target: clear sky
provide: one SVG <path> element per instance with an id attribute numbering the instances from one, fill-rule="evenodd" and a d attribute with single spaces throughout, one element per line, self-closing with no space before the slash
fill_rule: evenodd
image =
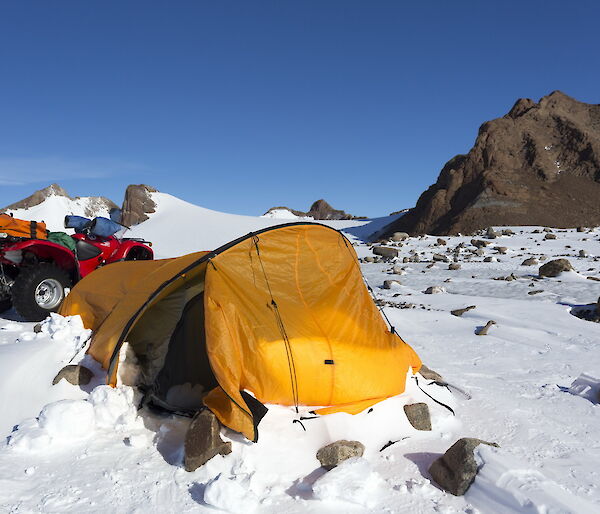
<path id="1" fill-rule="evenodd" d="M 471 148 L 481 122 L 504 115 L 518 97 L 538 98 L 558 89 L 582 101 L 600 104 L 600 3 L 592 1 L 354 1 L 350 0 L 194 1 L 0 1 L 0 207 L 56 181 L 74 195 L 105 195 L 120 204 L 126 184 L 146 183 L 198 205 L 233 213 L 260 214 L 275 204 L 304 210 L 319 197 L 356 215 L 377 216 L 414 205 L 420 193 L 433 183 L 446 160 Z"/>

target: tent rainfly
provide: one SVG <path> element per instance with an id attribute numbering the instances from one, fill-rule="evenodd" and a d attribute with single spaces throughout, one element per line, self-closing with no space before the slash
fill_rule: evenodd
<path id="1" fill-rule="evenodd" d="M 61 307 L 61 315 L 81 315 L 85 326 L 95 332 L 88 352 L 108 371 L 107 382 L 116 386 L 120 349 L 127 341 L 140 363 L 142 384 L 147 401 L 171 410 L 193 412 L 206 405 L 224 425 L 257 442 L 258 424 L 266 412 L 265 404 L 321 406 L 317 414 L 338 412 L 357 413 L 384 399 L 404 392 L 409 368 L 416 374 L 422 364 L 415 351 L 387 326 L 366 287 L 353 246 L 339 231 L 316 223 L 288 223 L 246 235 L 211 252 L 199 252 L 171 259 L 114 263 L 87 276 L 75 286 Z"/>

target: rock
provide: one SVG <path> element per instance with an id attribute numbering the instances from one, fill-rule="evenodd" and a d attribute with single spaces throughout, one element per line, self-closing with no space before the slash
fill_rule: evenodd
<path id="1" fill-rule="evenodd" d="M 515 234 L 511 229 L 503 229 L 501 233 L 506 236 L 511 236 Z"/>
<path id="2" fill-rule="evenodd" d="M 509 248 L 501 246 L 499 247 L 494 247 L 494 251 L 495 250 L 500 254 L 506 254 L 508 249 Z"/>
<path id="3" fill-rule="evenodd" d="M 497 260 L 494 257 L 490 256 L 484 258 L 483 262 L 494 262 Z"/>
<path id="4" fill-rule="evenodd" d="M 404 269 L 402 267 L 398 266 L 394 266 L 392 269 L 392 273 L 395 274 L 399 275 L 403 275 L 406 273 Z"/>
<path id="5" fill-rule="evenodd" d="M 423 378 L 437 382 L 444 382 L 445 384 L 445 381 L 441 375 L 435 371 L 426 366 L 423 363 L 419 371 L 419 372 Z"/>
<path id="6" fill-rule="evenodd" d="M 428 406 L 426 403 L 416 403 L 414 404 L 404 405 L 404 411 L 410 423 L 415 429 L 423 431 L 431 431 L 431 421 Z"/>
<path id="7" fill-rule="evenodd" d="M 445 293 L 446 291 L 445 287 L 439 286 L 430 286 L 423 292 L 426 294 L 438 294 Z"/>
<path id="8" fill-rule="evenodd" d="M 572 271 L 573 267 L 567 259 L 556 259 L 548 262 L 540 267 L 538 273 L 540 277 L 557 277 L 561 272 L 566 271 Z"/>
<path id="9" fill-rule="evenodd" d="M 544 240 L 552 240 L 556 239 L 556 235 L 552 233 L 548 233 L 544 236 Z"/>
<path id="10" fill-rule="evenodd" d="M 579 232 L 584 232 L 585 230 L 585 228 L 581 226 L 577 227 L 576 231 Z"/>
<path id="11" fill-rule="evenodd" d="M 551 233 L 553 232 L 552 229 L 551 229 L 547 227 L 545 227 L 544 229 L 543 227 L 543 232 L 547 233 Z"/>
<path id="12" fill-rule="evenodd" d="M 486 231 L 486 237 L 490 239 L 492 239 L 497 238 L 499 234 L 491 227 L 488 227 Z"/>
<path id="13" fill-rule="evenodd" d="M 420 262 L 420 258 L 419 256 L 415 254 L 410 260 L 411 262 L 418 263 Z"/>
<path id="14" fill-rule="evenodd" d="M 491 320 L 487 322 L 485 326 L 478 329 L 475 333 L 480 336 L 487 335 L 488 331 L 492 326 L 496 324 L 496 322 L 492 320 Z"/>
<path id="15" fill-rule="evenodd" d="M 388 247 L 382 246 L 375 246 L 372 251 L 376 255 L 377 255 L 381 256 L 385 258 L 394 258 L 398 256 L 398 250 L 395 248 Z"/>
<path id="16" fill-rule="evenodd" d="M 441 254 L 433 254 L 433 261 L 449 262 L 449 258 L 445 255 Z"/>
<path id="17" fill-rule="evenodd" d="M 316 220 L 341 220 L 354 219 L 358 217 L 346 213 L 345 211 L 335 209 L 323 199 L 321 199 L 314 202 L 306 214 Z"/>
<path id="18" fill-rule="evenodd" d="M 448 269 L 451 270 L 459 270 L 461 267 L 462 266 L 458 263 L 450 263 Z"/>
<path id="19" fill-rule="evenodd" d="M 589 280 L 595 281 L 599 281 L 600 283 L 600 279 L 599 277 L 587 276 L 589 277 L 585 277 Z"/>
<path id="20" fill-rule="evenodd" d="M 194 471 L 218 454 L 225 455 L 231 453 L 231 443 L 223 441 L 220 436 L 220 425 L 215 415 L 209 409 L 204 409 L 195 415 L 186 433 L 184 444 L 184 462 L 185 470 L 189 472 Z"/>
<path id="21" fill-rule="evenodd" d="M 405 232 L 394 232 L 392 236 L 392 240 L 396 242 L 402 241 L 408 238 L 409 236 L 410 235 Z"/>
<path id="22" fill-rule="evenodd" d="M 34 325 L 33 330 L 34 333 L 41 333 L 42 329 L 42 327 L 41 323 L 38 323 Z"/>
<path id="23" fill-rule="evenodd" d="M 539 257 L 539 261 L 543 261 L 547 260 L 547 256 L 545 255 L 540 255 Z"/>
<path id="24" fill-rule="evenodd" d="M 437 238 L 437 244 L 441 246 L 447 245 L 447 241 L 441 238 Z"/>
<path id="25" fill-rule="evenodd" d="M 473 305 L 465 308 L 457 309 L 451 311 L 451 314 L 458 317 L 462 316 L 462 315 L 470 310 L 477 308 L 475 307 L 477 306 Z"/>
<path id="26" fill-rule="evenodd" d="M 94 375 L 92 371 L 85 367 L 80 365 L 67 365 L 60 370 L 53 380 L 52 384 L 55 385 L 63 378 L 73 385 L 88 385 Z"/>
<path id="27" fill-rule="evenodd" d="M 364 258 L 365 263 L 366 262 L 370 262 L 371 263 L 375 262 L 375 258 L 371 256 L 368 256 Z"/>
<path id="28" fill-rule="evenodd" d="M 492 443 L 474 438 L 461 438 L 448 449 L 443 456 L 434 461 L 430 467 L 429 472 L 434 481 L 444 490 L 456 496 L 461 496 L 467 491 L 475 479 L 479 468 L 473 452 L 478 445 L 483 444 L 498 447 L 497 443 Z"/>
<path id="29" fill-rule="evenodd" d="M 156 204 L 152 199 L 152 193 L 157 192 L 155 188 L 142 184 L 137 185 L 129 185 L 126 190 L 121 216 L 121 223 L 126 226 L 131 226 L 136 225 L 148 219 L 148 214 L 156 212 Z"/>
<path id="30" fill-rule="evenodd" d="M 316 456 L 320 463 L 325 469 L 330 470 L 334 468 L 342 462 L 353 457 L 362 457 L 365 448 L 363 444 L 358 441 L 340 440 L 318 449 Z"/>
<path id="31" fill-rule="evenodd" d="M 483 256 L 485 253 L 483 249 L 482 248 L 478 248 L 475 252 L 476 255 L 479 256 Z"/>
<path id="32" fill-rule="evenodd" d="M 471 242 L 472 245 L 478 248 L 482 248 L 487 246 L 491 243 L 482 240 L 472 239 Z"/>
<path id="33" fill-rule="evenodd" d="M 578 257 L 587 257 L 588 255 L 588 253 L 584 250 L 580 250 L 578 255 L 580 256 Z"/>
<path id="34" fill-rule="evenodd" d="M 538 225 L 545 226 L 568 227 L 600 225 L 600 183 L 597 178 L 600 165 L 600 132 L 598 122 L 600 118 L 600 105 L 582 103 L 559 91 L 555 91 L 536 102 L 530 99 L 519 99 L 505 116 L 484 123 L 480 126 L 474 146 L 464 155 L 458 155 L 448 161 L 440 172 L 436 182 L 423 193 L 413 208 L 386 227 L 390 233 L 400 230 L 413 234 L 446 235 L 460 233 L 466 234 L 490 226 Z"/>
<path id="35" fill-rule="evenodd" d="M 407 263 L 411 261 L 410 260 L 409 257 L 403 257 L 402 261 L 403 263 Z"/>
<path id="36" fill-rule="evenodd" d="M 532 257 L 524 260 L 521 264 L 523 266 L 531 266 L 536 265 L 538 264 L 538 260 L 533 257 Z"/>
<path id="37" fill-rule="evenodd" d="M 383 288 L 386 289 L 392 289 L 393 287 L 401 285 L 400 281 L 396 280 L 385 280 L 383 284 Z"/>

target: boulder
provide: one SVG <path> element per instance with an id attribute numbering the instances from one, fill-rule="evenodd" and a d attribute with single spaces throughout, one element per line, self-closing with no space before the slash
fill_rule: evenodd
<path id="1" fill-rule="evenodd" d="M 438 294 L 445 293 L 446 291 L 445 287 L 439 286 L 430 286 L 423 292 L 426 294 Z"/>
<path id="2" fill-rule="evenodd" d="M 444 490 L 456 496 L 461 496 L 467 491 L 475 479 L 479 468 L 473 452 L 478 445 L 483 444 L 498 447 L 497 443 L 492 443 L 474 438 L 461 438 L 448 449 L 443 456 L 434 461 L 430 467 L 429 472 L 434 481 Z"/>
<path id="3" fill-rule="evenodd" d="M 536 258 L 532 257 L 526 259 L 520 264 L 523 266 L 531 266 L 536 265 L 538 264 L 538 260 Z"/>
<path id="4" fill-rule="evenodd" d="M 441 246 L 443 246 L 447 245 L 447 241 L 441 238 L 437 238 L 437 244 Z"/>
<path id="5" fill-rule="evenodd" d="M 492 227 L 488 227 L 486 231 L 486 237 L 490 239 L 493 239 L 498 237 L 499 235 Z"/>
<path id="6" fill-rule="evenodd" d="M 402 275 L 406 274 L 405 270 L 400 266 L 393 266 L 392 271 L 393 274 Z"/>
<path id="7" fill-rule="evenodd" d="M 449 262 L 449 258 L 446 255 L 442 254 L 433 254 L 433 261 L 444 262 Z"/>
<path id="8" fill-rule="evenodd" d="M 490 243 L 486 241 L 474 239 L 472 239 L 471 242 L 472 245 L 478 248 L 480 248 L 488 246 Z"/>
<path id="9" fill-rule="evenodd" d="M 462 266 L 458 263 L 450 263 L 448 269 L 451 270 L 459 270 L 461 267 Z"/>
<path id="10" fill-rule="evenodd" d="M 363 444 L 358 441 L 340 440 L 318 449 L 316 456 L 320 463 L 325 469 L 330 470 L 334 468 L 342 462 L 353 457 L 362 457 L 365 448 Z"/>
<path id="11" fill-rule="evenodd" d="M 464 313 L 476 308 L 476 306 L 474 305 L 463 308 L 452 310 L 451 313 L 453 315 L 459 317 L 463 315 Z"/>
<path id="12" fill-rule="evenodd" d="M 92 371 L 85 367 L 80 365 L 67 365 L 60 370 L 53 380 L 52 384 L 55 385 L 63 378 L 73 385 L 88 385 L 94 375 Z"/>
<path id="13" fill-rule="evenodd" d="M 576 231 L 579 232 L 583 232 L 585 231 L 584 227 L 580 226 L 581 227 L 577 227 Z"/>
<path id="14" fill-rule="evenodd" d="M 588 252 L 584 250 L 580 250 L 578 254 L 578 255 L 580 255 L 578 256 L 583 258 L 588 256 Z"/>
<path id="15" fill-rule="evenodd" d="M 184 462 L 185 470 L 189 472 L 194 471 L 218 454 L 225 455 L 231 453 L 231 443 L 223 441 L 220 436 L 220 425 L 215 415 L 209 409 L 204 409 L 195 415 L 186 433 L 184 444 Z"/>
<path id="16" fill-rule="evenodd" d="M 507 247 L 500 246 L 498 247 L 494 247 L 494 251 L 495 250 L 500 254 L 506 254 L 508 249 Z"/>
<path id="17" fill-rule="evenodd" d="M 501 233 L 503 235 L 507 236 L 511 236 L 515 234 L 511 229 L 503 229 Z"/>
<path id="18" fill-rule="evenodd" d="M 392 236 L 392 240 L 395 242 L 403 241 L 409 237 L 409 234 L 405 232 L 394 232 Z"/>
<path id="19" fill-rule="evenodd" d="M 366 262 L 370 262 L 371 263 L 375 262 L 375 258 L 372 256 L 368 256 L 364 258 L 365 263 Z"/>
<path id="20" fill-rule="evenodd" d="M 148 219 L 148 214 L 156 212 L 156 204 L 152 198 L 152 193 L 157 192 L 155 188 L 142 184 L 137 185 L 129 185 L 126 190 L 121 216 L 121 223 L 126 226 L 131 226 L 136 225 Z"/>
<path id="21" fill-rule="evenodd" d="M 544 236 L 544 240 L 552 240 L 556 239 L 556 235 L 552 233 L 548 233 Z"/>
<path id="22" fill-rule="evenodd" d="M 375 246 L 372 251 L 376 255 L 378 255 L 385 258 L 394 258 L 398 256 L 398 249 L 390 247 L 380 246 Z"/>
<path id="23" fill-rule="evenodd" d="M 557 277 L 561 272 L 566 271 L 572 271 L 573 267 L 567 259 L 556 259 L 548 262 L 540 267 L 538 273 L 540 277 Z"/>
<path id="24" fill-rule="evenodd" d="M 487 335 L 488 331 L 492 326 L 496 324 L 496 322 L 492 320 L 491 320 L 486 323 L 486 325 L 475 331 L 476 335 L 480 336 Z"/>
<path id="25" fill-rule="evenodd" d="M 391 289 L 402 284 L 401 283 L 399 280 L 385 280 L 383 284 L 383 288 L 386 289 Z"/>
<path id="26" fill-rule="evenodd" d="M 404 410 L 408 420 L 415 429 L 423 431 L 431 431 L 431 420 L 428 405 L 425 403 L 416 403 L 414 404 L 404 405 Z"/>

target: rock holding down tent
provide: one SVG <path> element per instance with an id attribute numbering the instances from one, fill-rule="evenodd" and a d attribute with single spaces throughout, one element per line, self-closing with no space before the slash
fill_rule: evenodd
<path id="1" fill-rule="evenodd" d="M 562 272 L 567 271 L 571 271 L 574 269 L 570 263 L 567 259 L 556 259 L 548 262 L 540 267 L 538 273 L 540 277 L 556 277 Z"/>
<path id="2" fill-rule="evenodd" d="M 456 496 L 461 496 L 467 491 L 475 479 L 479 468 L 474 456 L 473 450 L 479 445 L 482 444 L 498 447 L 497 443 L 492 443 L 474 438 L 461 438 L 448 449 L 443 456 L 434 461 L 430 467 L 429 472 L 434 481 L 444 490 Z"/>
<path id="3" fill-rule="evenodd" d="M 93 376 L 93 372 L 84 366 L 78 365 L 67 365 L 60 370 L 53 380 L 52 384 L 55 385 L 63 378 L 73 385 L 88 385 Z"/>
<path id="4" fill-rule="evenodd" d="M 443 378 L 440 374 L 426 366 L 423 363 L 419 371 L 419 372 L 423 378 L 437 382 L 445 382 Z"/>
<path id="5" fill-rule="evenodd" d="M 373 253 L 382 257 L 387 258 L 393 258 L 398 256 L 398 250 L 395 248 L 388 247 L 382 246 L 375 246 L 373 249 Z"/>
<path id="6" fill-rule="evenodd" d="M 491 320 L 486 323 L 486 325 L 477 330 L 476 330 L 475 334 L 480 336 L 487 335 L 488 331 L 492 326 L 496 324 L 496 322 L 492 320 Z"/>
<path id="7" fill-rule="evenodd" d="M 321 464 L 321 466 L 328 470 L 332 469 L 342 462 L 353 457 L 362 457 L 365 448 L 363 444 L 358 441 L 339 440 L 319 449 L 316 455 L 317 458 Z"/>
<path id="8" fill-rule="evenodd" d="M 209 460 L 218 454 L 225 455 L 231 453 L 231 443 L 223 441 L 220 436 L 220 425 L 215 415 L 209 409 L 205 409 L 195 415 L 188 429 L 185 437 L 184 448 L 185 455 L 184 460 L 184 464 L 186 471 L 190 472 L 205 464 Z"/>
<path id="9" fill-rule="evenodd" d="M 453 315 L 459 317 L 470 310 L 474 309 L 477 307 L 474 305 L 463 308 L 452 310 L 451 313 Z"/>
<path id="10" fill-rule="evenodd" d="M 425 403 L 417 403 L 413 404 L 404 405 L 404 411 L 410 423 L 415 429 L 423 431 L 431 431 L 431 420 L 428 405 Z"/>

